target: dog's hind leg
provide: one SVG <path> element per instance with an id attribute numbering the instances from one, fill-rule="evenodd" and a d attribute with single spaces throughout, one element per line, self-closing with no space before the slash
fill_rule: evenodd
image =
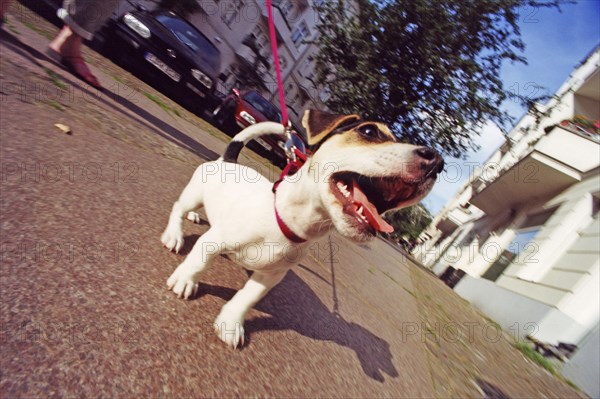
<path id="1" fill-rule="evenodd" d="M 161 242 L 170 250 L 178 253 L 184 243 L 183 234 L 183 219 L 187 214 L 188 219 L 191 212 L 202 206 L 204 197 L 202 179 L 203 181 L 204 171 L 203 165 L 197 168 L 189 182 L 180 195 L 179 199 L 174 203 L 167 226 L 161 237 Z M 192 220 L 198 223 L 199 217 L 198 215 L 198 221 Z"/>
<path id="2" fill-rule="evenodd" d="M 270 272 L 255 271 L 242 289 L 237 292 L 231 300 L 224 305 L 220 313 L 214 323 L 215 331 L 220 339 L 229 346 L 235 348 L 244 343 L 244 319 L 247 312 L 276 285 L 283 279 L 288 270 L 287 267 L 276 271 Z"/>
<path id="3" fill-rule="evenodd" d="M 222 246 L 217 241 L 217 235 L 212 227 L 197 240 L 189 254 L 185 259 L 172 274 L 167 281 L 167 287 L 175 293 L 181 298 L 188 299 L 196 294 L 198 286 L 197 282 L 201 273 L 205 270 L 214 257 L 222 252 Z"/>
<path id="4" fill-rule="evenodd" d="M 192 211 L 191 211 L 187 213 L 186 219 L 193 222 L 193 223 L 200 224 L 202 220 L 202 219 L 199 213 Z"/>

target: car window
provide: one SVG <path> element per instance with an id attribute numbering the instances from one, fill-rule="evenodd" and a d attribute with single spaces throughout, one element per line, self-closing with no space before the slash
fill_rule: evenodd
<path id="1" fill-rule="evenodd" d="M 214 69 L 218 69 L 220 52 L 205 36 L 189 23 L 170 13 L 163 13 L 155 15 L 156 20 L 172 32 L 175 37 L 197 54 L 203 56 L 202 58 L 209 62 Z"/>
<path id="2" fill-rule="evenodd" d="M 255 92 L 249 92 L 242 98 L 271 121 L 280 122 L 281 120 L 281 115 L 279 111 L 269 102 L 257 93 Z"/>

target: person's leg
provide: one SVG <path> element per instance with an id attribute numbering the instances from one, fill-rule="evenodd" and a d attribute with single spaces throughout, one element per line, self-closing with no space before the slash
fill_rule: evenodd
<path id="1" fill-rule="evenodd" d="M 88 83 L 96 87 L 100 88 L 101 86 L 97 79 L 91 72 L 82 57 L 81 48 L 84 39 L 91 40 L 95 32 L 109 19 L 112 14 L 118 7 L 120 0 L 65 0 L 62 7 L 57 14 L 66 24 L 56 37 L 49 43 L 49 48 L 62 56 L 64 64 L 70 68 L 74 73 Z"/>
<path id="2" fill-rule="evenodd" d="M 81 56 L 82 37 L 75 33 L 70 27 L 71 26 L 65 24 L 62 29 L 56 37 L 50 42 L 49 46 L 51 49 L 64 56 Z"/>
<path id="3" fill-rule="evenodd" d="M 0 26 L 3 24 L 6 13 L 7 12 L 10 1 L 11 0 L 0 0 Z"/>

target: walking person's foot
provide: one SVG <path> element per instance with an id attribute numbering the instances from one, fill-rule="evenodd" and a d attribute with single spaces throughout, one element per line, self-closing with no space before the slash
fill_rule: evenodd
<path id="1" fill-rule="evenodd" d="M 11 0 L 0 0 L 0 28 L 3 26 L 6 21 L 6 13 L 8 9 L 10 1 Z"/>
<path id="2" fill-rule="evenodd" d="M 83 39 L 70 29 L 66 24 L 53 41 L 48 45 L 48 54 L 59 61 L 66 67 L 76 76 L 97 89 L 102 89 L 102 86 L 94 74 L 90 70 L 82 56 L 81 50 Z"/>

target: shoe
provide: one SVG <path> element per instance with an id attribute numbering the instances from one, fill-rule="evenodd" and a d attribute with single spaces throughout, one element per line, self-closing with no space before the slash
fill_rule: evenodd
<path id="1" fill-rule="evenodd" d="M 81 56 L 64 56 L 50 48 L 46 48 L 46 54 L 53 60 L 58 62 L 68 69 L 73 74 L 83 81 L 97 89 L 104 89 L 95 75 L 93 75 L 85 61 Z"/>

